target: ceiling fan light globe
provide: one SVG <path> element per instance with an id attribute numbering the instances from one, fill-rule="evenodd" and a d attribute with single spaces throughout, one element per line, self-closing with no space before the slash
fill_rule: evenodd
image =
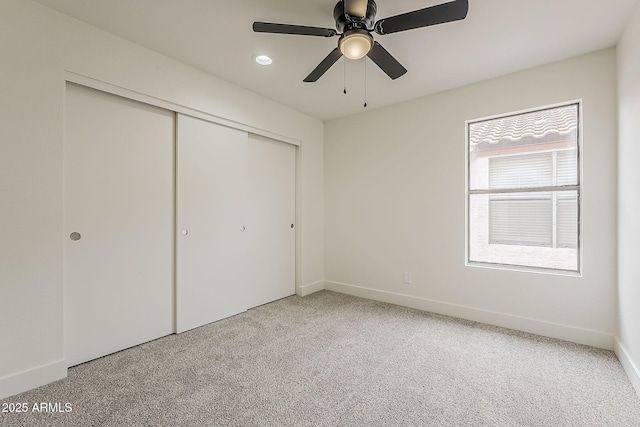
<path id="1" fill-rule="evenodd" d="M 360 30 L 351 30 L 344 34 L 339 41 L 339 48 L 342 54 L 349 59 L 357 60 L 362 58 L 368 54 L 373 45 L 373 40 L 371 36 L 368 32 Z"/>

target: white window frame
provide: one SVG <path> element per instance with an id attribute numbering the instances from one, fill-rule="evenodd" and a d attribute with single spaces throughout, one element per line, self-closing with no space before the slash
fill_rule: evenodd
<path id="1" fill-rule="evenodd" d="M 583 257 L 582 228 L 582 194 L 583 190 L 582 155 L 583 146 L 582 142 L 583 128 L 583 112 L 582 99 L 547 105 L 469 120 L 465 121 L 465 266 L 506 270 L 510 270 L 559 275 L 582 276 Z M 564 107 L 572 105 L 577 105 L 577 175 L 578 181 L 577 185 L 568 185 L 515 189 L 470 190 L 470 158 L 469 154 L 470 138 L 470 124 L 544 110 Z M 544 192 L 551 192 L 556 195 L 560 191 L 576 191 L 578 199 L 577 204 L 577 270 L 557 269 L 523 265 L 494 263 L 470 260 L 470 199 L 472 195 L 481 194 L 529 193 Z"/>

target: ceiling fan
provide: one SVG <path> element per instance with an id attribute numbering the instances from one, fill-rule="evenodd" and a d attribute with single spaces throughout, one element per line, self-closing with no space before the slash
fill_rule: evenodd
<path id="1" fill-rule="evenodd" d="M 339 0 L 334 9 L 334 17 L 337 31 L 333 29 L 295 25 L 260 22 L 253 22 L 253 32 L 329 37 L 339 36 L 338 45 L 304 80 L 304 82 L 315 82 L 342 56 L 355 60 L 367 56 L 392 79 L 397 79 L 408 71 L 386 50 L 378 42 L 373 40 L 372 32 L 383 35 L 464 19 L 468 11 L 468 0 L 456 0 L 375 21 L 377 6 L 374 0 Z"/>

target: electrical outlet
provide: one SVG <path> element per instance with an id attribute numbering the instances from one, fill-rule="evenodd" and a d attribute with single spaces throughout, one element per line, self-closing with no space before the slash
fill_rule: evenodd
<path id="1" fill-rule="evenodd" d="M 411 273 L 409 272 L 404 272 L 403 275 L 403 283 L 406 284 L 411 284 Z"/>

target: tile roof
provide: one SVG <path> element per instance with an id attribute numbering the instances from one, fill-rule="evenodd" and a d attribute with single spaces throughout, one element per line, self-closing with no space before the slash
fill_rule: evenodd
<path id="1" fill-rule="evenodd" d="M 501 143 L 511 144 L 523 140 L 535 140 L 544 141 L 555 135 L 557 140 L 562 140 L 573 137 L 577 129 L 577 104 L 542 110 L 473 123 L 469 124 L 469 136 L 471 147 L 484 144 L 495 145 Z"/>

